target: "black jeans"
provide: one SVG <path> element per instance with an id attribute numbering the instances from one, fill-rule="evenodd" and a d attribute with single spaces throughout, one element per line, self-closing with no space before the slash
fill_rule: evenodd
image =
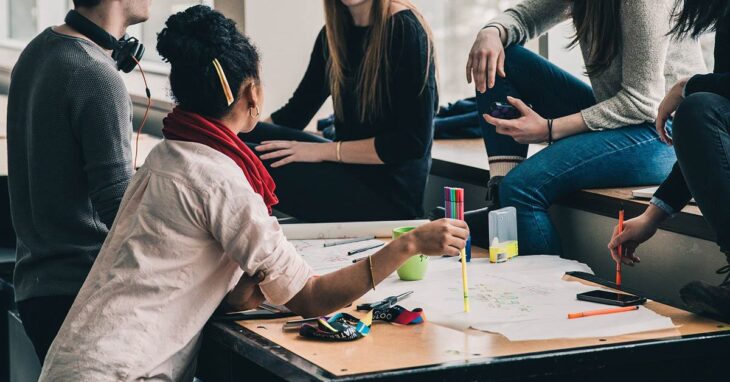
<path id="1" fill-rule="evenodd" d="M 33 344 L 41 364 L 43 364 L 46 355 L 50 347 L 73 303 L 75 296 L 49 296 L 32 298 L 17 303 L 18 310 L 26 333 Z"/>
<path id="2" fill-rule="evenodd" d="M 717 241 L 723 253 L 730 253 L 730 100 L 714 93 L 696 93 L 689 96 L 683 101 L 675 114 L 673 125 L 673 138 L 678 162 L 688 187 L 708 223 L 717 235 Z"/>
<path id="3" fill-rule="evenodd" d="M 281 202 L 273 207 L 277 210 L 307 222 L 330 222 L 396 220 L 417 218 L 387 197 L 391 194 L 380 188 L 375 176 L 383 167 L 378 165 L 361 165 L 326 162 L 320 163 L 293 163 L 277 168 L 270 167 L 271 161 L 264 161 L 264 164 L 276 183 L 276 194 Z M 253 148 L 262 141 L 271 140 L 291 140 L 305 142 L 332 142 L 324 138 L 299 130 L 260 122 L 251 133 L 238 135 Z"/>

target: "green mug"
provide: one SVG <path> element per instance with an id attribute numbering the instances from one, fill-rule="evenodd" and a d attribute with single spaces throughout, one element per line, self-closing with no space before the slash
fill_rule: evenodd
<path id="1" fill-rule="evenodd" d="M 398 268 L 397 272 L 401 280 L 408 281 L 413 281 L 422 280 L 425 276 L 428 266 L 428 256 L 422 255 L 414 255 Z M 414 227 L 401 227 L 393 229 L 393 240 L 397 239 L 402 235 L 416 228 Z"/>

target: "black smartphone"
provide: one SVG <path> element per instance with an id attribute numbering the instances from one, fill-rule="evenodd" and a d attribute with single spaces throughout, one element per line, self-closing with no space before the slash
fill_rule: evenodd
<path id="1" fill-rule="evenodd" d="M 489 115 L 496 118 L 505 119 L 515 119 L 521 117 L 521 113 L 513 106 L 509 104 L 498 102 L 493 102 L 490 106 Z"/>
<path id="2" fill-rule="evenodd" d="M 505 119 L 516 119 L 522 116 L 522 113 L 518 109 L 511 105 L 506 103 L 498 102 L 493 102 L 490 106 L 489 111 L 489 115 L 496 118 Z M 532 108 L 532 105 L 528 104 L 526 105 L 530 108 Z"/>
<path id="3" fill-rule="evenodd" d="M 600 290 L 596 290 L 588 292 L 577 294 L 577 299 L 580 300 L 593 302 L 610 305 L 621 306 L 626 306 L 641 305 L 646 302 L 646 298 L 637 296 Z"/>

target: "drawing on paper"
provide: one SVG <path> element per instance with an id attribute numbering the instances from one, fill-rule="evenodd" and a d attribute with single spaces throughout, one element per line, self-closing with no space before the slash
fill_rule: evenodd
<path id="1" fill-rule="evenodd" d="M 328 247 L 324 247 L 324 243 L 332 240 L 312 239 L 304 240 L 290 240 L 297 251 L 316 272 L 320 272 L 327 273 L 352 264 L 353 260 L 370 255 L 381 248 L 376 248 L 362 252 L 352 256 L 348 256 L 348 251 L 383 243 L 376 239 Z"/>
<path id="2" fill-rule="evenodd" d="M 489 285 L 482 283 L 477 283 L 469 286 L 469 295 L 472 300 L 490 309 L 503 310 L 521 312 L 532 312 L 532 307 L 522 302 L 519 293 L 513 291 L 495 287 L 495 285 Z M 462 290 L 453 286 L 450 290 L 452 295 L 457 295 Z"/>

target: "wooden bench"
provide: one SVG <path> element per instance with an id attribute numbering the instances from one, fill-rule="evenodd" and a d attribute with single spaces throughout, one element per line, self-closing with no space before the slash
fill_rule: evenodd
<path id="1" fill-rule="evenodd" d="M 489 167 L 483 141 L 479 139 L 467 139 L 463 140 L 435 140 L 433 146 L 432 155 L 433 161 L 430 174 L 463 182 L 477 186 L 484 187 L 489 177 Z M 616 219 L 617 212 L 623 204 L 627 218 L 635 217 L 642 213 L 648 204 L 647 200 L 632 198 L 632 191 L 641 187 L 629 188 L 591 189 L 583 190 L 560 201 L 560 205 L 578 209 Z M 689 205 L 679 213 L 662 224 L 661 228 L 665 230 L 711 241 L 715 241 L 715 234 L 708 226 L 697 206 Z M 544 148 L 542 145 L 531 145 L 528 154 L 530 156 Z"/>

